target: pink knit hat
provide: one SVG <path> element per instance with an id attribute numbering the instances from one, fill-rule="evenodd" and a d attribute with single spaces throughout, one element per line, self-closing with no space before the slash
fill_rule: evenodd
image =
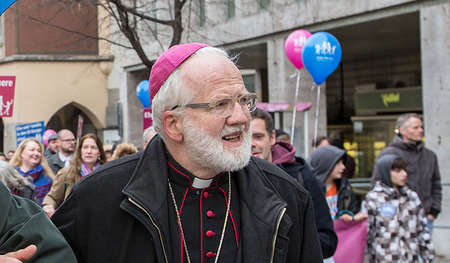
<path id="1" fill-rule="evenodd" d="M 177 45 L 173 46 L 169 49 L 161 54 L 152 67 L 149 79 L 149 90 L 150 100 L 153 100 L 156 94 L 167 79 L 174 70 L 182 63 L 194 53 L 198 50 L 205 47 L 209 47 L 209 45 L 200 43 L 187 43 L 189 44 Z"/>

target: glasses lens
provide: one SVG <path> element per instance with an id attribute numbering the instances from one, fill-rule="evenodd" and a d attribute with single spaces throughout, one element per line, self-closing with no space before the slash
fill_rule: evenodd
<path id="1" fill-rule="evenodd" d="M 236 99 L 229 98 L 218 100 L 215 104 L 214 108 L 216 116 L 221 117 L 226 117 L 231 115 L 236 101 L 238 101 L 243 110 L 253 111 L 256 107 L 256 103 L 257 99 L 256 94 L 247 94 L 243 96 Z"/>
<path id="2" fill-rule="evenodd" d="M 255 111 L 256 106 L 257 98 L 255 94 L 249 94 L 247 98 L 246 103 L 247 108 L 251 113 L 254 109 Z"/>
<path id="3" fill-rule="evenodd" d="M 229 98 L 224 98 L 226 99 L 221 99 L 215 102 L 214 108 L 216 116 L 223 117 L 221 116 L 226 116 L 228 110 L 233 103 L 233 99 Z"/>

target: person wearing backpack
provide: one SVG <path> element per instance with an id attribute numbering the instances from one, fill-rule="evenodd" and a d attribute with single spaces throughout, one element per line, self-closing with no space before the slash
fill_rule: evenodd
<path id="1" fill-rule="evenodd" d="M 332 257 L 337 247 L 338 239 L 336 234 L 333 228 L 333 224 L 325 196 L 316 179 L 314 174 L 309 168 L 305 160 L 301 157 L 295 156 L 296 147 L 284 141 L 276 141 L 273 120 L 272 116 L 264 110 L 258 108 L 251 112 L 252 144 L 252 155 L 275 164 L 295 179 L 308 191 L 312 198 L 313 202 L 315 218 L 315 222 L 319 237 L 322 253 L 324 259 Z"/>

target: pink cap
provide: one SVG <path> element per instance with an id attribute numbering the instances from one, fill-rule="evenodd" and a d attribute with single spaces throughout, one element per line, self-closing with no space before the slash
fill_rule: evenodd
<path id="1" fill-rule="evenodd" d="M 182 63 L 194 53 L 198 50 L 205 47 L 209 47 L 209 45 L 200 43 L 187 43 L 189 44 L 177 45 L 173 46 L 169 49 L 161 54 L 152 67 L 149 79 L 149 90 L 150 100 L 153 100 L 156 94 L 167 79 L 174 70 Z"/>

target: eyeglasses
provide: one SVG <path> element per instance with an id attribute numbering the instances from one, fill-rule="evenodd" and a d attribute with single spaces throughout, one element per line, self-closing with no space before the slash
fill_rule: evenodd
<path id="1" fill-rule="evenodd" d="M 77 140 L 75 139 L 65 139 L 60 141 L 67 142 L 74 142 Z"/>
<path id="2" fill-rule="evenodd" d="M 251 112 L 255 110 L 257 102 L 257 98 L 256 94 L 252 93 L 248 93 L 236 98 L 224 98 L 216 100 L 212 102 L 206 103 L 195 103 L 189 104 L 182 106 L 178 105 L 174 106 L 171 110 L 175 110 L 175 109 L 180 107 L 201 108 L 207 108 L 214 109 L 214 112 L 217 117 L 227 117 L 231 115 L 233 111 L 236 102 L 238 102 L 244 111 L 245 110 Z"/>

